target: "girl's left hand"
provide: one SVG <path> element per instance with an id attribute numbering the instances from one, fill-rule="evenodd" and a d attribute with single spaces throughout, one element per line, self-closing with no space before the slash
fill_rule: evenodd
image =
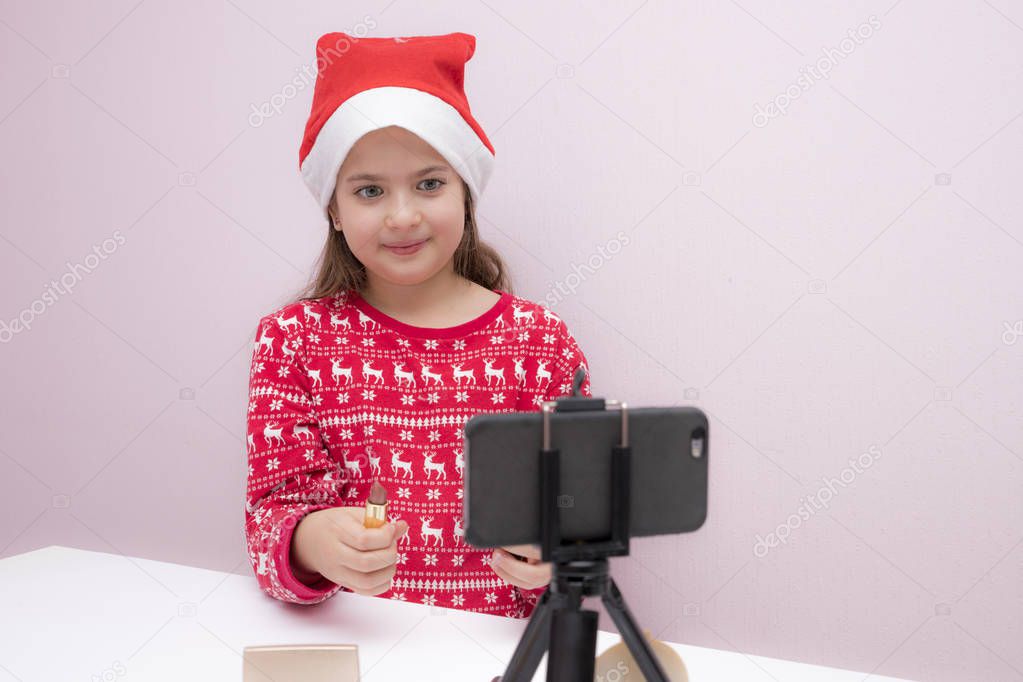
<path id="1" fill-rule="evenodd" d="M 551 564 L 540 560 L 540 545 L 515 545 L 494 549 L 490 564 L 494 571 L 507 582 L 523 589 L 535 589 L 543 587 L 549 584 L 552 577 Z M 521 555 L 525 560 L 517 558 L 515 554 Z"/>

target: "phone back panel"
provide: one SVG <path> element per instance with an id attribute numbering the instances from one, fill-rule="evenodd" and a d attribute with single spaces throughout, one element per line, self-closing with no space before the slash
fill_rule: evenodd
<path id="1" fill-rule="evenodd" d="M 542 412 L 482 413 L 467 420 L 465 428 L 465 468 L 463 518 L 467 542 L 481 548 L 540 543 L 540 449 L 542 445 Z M 708 422 L 703 412 L 693 407 L 627 408 L 631 451 L 630 537 L 683 533 L 698 529 L 706 518 L 709 447 Z M 554 412 L 550 415 L 551 447 L 560 450 L 559 511 L 563 538 L 596 541 L 610 537 L 611 448 L 621 442 L 621 410 Z M 698 458 L 693 456 L 693 437 L 702 433 L 702 449 Z"/>

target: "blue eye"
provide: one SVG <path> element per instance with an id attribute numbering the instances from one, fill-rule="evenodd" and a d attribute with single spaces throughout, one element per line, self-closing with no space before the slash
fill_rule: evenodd
<path id="1" fill-rule="evenodd" d="M 421 181 L 420 186 L 424 183 L 437 183 L 437 185 L 431 188 L 423 188 L 429 192 L 434 193 L 447 183 L 437 178 L 429 178 Z M 368 196 L 362 192 L 371 189 L 380 190 L 380 187 L 375 185 L 370 185 L 360 188 L 354 192 L 356 195 L 366 199 L 371 199 L 378 198 L 380 194 L 375 194 L 371 196 Z"/>
<path id="2" fill-rule="evenodd" d="M 367 189 L 380 189 L 378 186 L 372 185 L 368 186 L 358 189 L 355 194 L 364 198 L 376 198 L 377 195 L 370 197 L 365 196 L 362 192 Z"/>

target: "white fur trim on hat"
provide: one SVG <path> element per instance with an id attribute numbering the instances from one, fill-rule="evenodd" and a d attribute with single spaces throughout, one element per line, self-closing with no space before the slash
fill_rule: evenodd
<path id="1" fill-rule="evenodd" d="M 386 86 L 365 90 L 349 98 L 334 111 L 322 127 L 301 166 L 303 179 L 322 209 L 326 211 L 333 195 L 339 169 L 354 144 L 364 135 L 374 130 L 394 125 L 407 129 L 431 145 L 452 167 L 468 185 L 474 201 L 478 202 L 493 170 L 494 156 L 457 110 L 442 99 L 424 91 L 404 87 Z"/>

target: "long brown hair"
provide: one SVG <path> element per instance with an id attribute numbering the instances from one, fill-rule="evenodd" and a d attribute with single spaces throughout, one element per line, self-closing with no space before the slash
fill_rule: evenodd
<path id="1" fill-rule="evenodd" d="M 334 229 L 333 221 L 328 217 L 328 237 L 316 265 L 316 275 L 297 296 L 297 301 L 310 300 L 332 295 L 347 290 L 363 291 L 367 283 L 365 266 L 359 261 L 351 250 L 341 230 Z M 509 275 L 502 259 L 493 247 L 480 240 L 475 216 L 474 203 L 468 187 L 463 179 L 465 219 L 463 236 L 454 254 L 454 270 L 456 274 L 490 290 L 498 289 L 514 294 Z"/>

